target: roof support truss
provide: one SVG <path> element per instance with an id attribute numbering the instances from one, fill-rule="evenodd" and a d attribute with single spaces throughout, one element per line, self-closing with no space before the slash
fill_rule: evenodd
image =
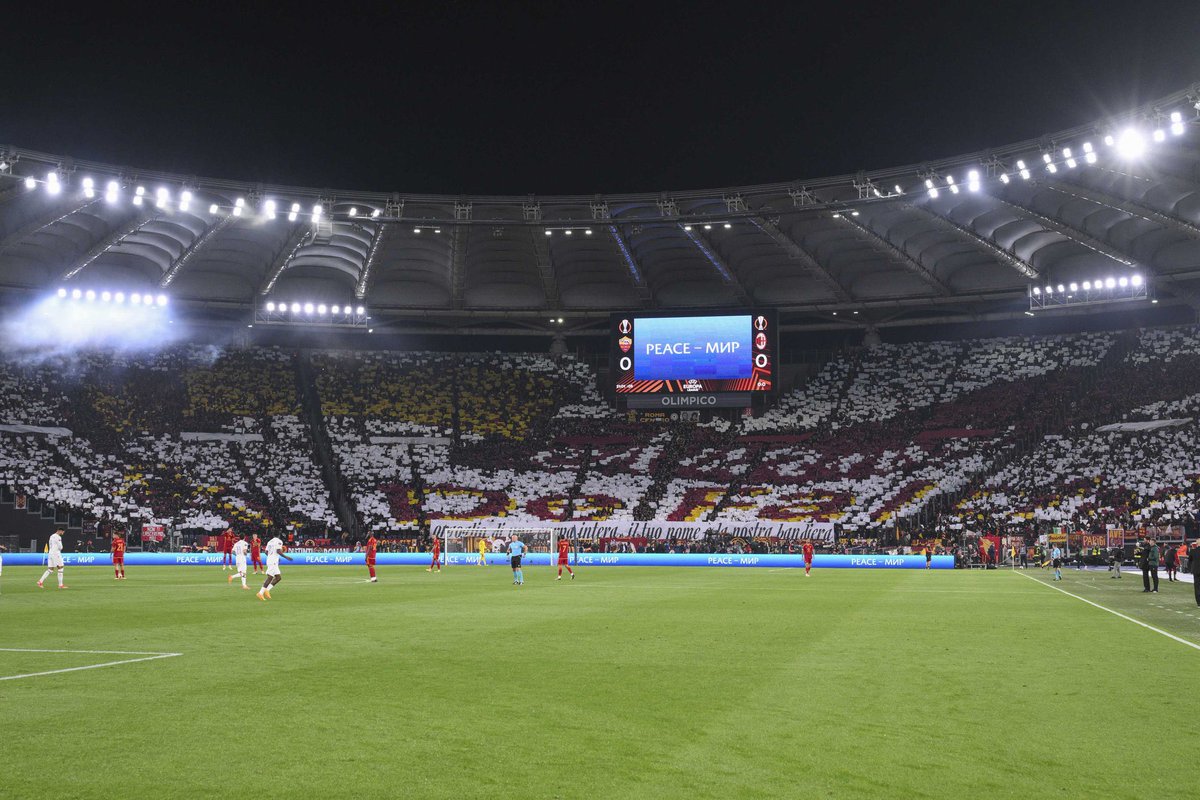
<path id="1" fill-rule="evenodd" d="M 679 224 L 679 228 L 701 252 L 717 271 L 725 282 L 734 290 L 740 303 L 747 305 L 751 305 L 753 301 L 751 296 L 732 269 L 712 246 L 693 230 L 689 230 L 683 224 Z"/>
<path id="2" fill-rule="evenodd" d="M 1046 228 L 1078 243 L 1127 267 L 1134 266 L 1134 262 L 1118 249 L 1086 233 L 1033 210 L 1022 204 L 1017 203 L 993 193 L 990 197 L 1024 217 L 1033 219 Z"/>
<path id="3" fill-rule="evenodd" d="M 279 252 L 257 293 L 264 296 L 270 292 L 281 275 L 301 248 L 310 242 L 314 235 L 314 228 L 306 224 L 295 225 L 291 235 Z"/>
<path id="4" fill-rule="evenodd" d="M 377 227 L 371 242 L 355 291 L 356 298 L 361 300 L 365 297 L 376 256 L 379 248 L 385 237 L 391 233 L 394 223 L 383 223 Z"/>
<path id="5" fill-rule="evenodd" d="M 952 295 L 950 288 L 918 260 L 870 228 L 848 213 L 842 213 L 838 217 L 855 230 L 862 234 L 862 238 L 878 252 L 888 257 L 922 280 L 942 296 Z"/>
<path id="6" fill-rule="evenodd" d="M 819 263 L 816 258 L 780 229 L 776 221 L 763 217 L 749 217 L 750 221 L 764 233 L 776 242 L 787 254 L 789 258 L 796 261 L 811 274 L 830 289 L 838 300 L 845 303 L 853 302 L 853 298 L 828 269 Z"/>
<path id="7" fill-rule="evenodd" d="M 80 272 L 110 250 L 120 244 L 124 239 L 140 230 L 147 225 L 157 220 L 158 216 L 147 218 L 135 216 L 123 225 L 113 231 L 90 250 L 77 265 L 69 268 L 62 274 L 61 280 L 66 281 L 72 279 Z"/>
<path id="8" fill-rule="evenodd" d="M 1028 278 L 1035 280 L 1039 279 L 1040 273 L 1035 267 L 1001 247 L 991 240 L 977 233 L 972 229 L 938 213 L 931 208 L 902 201 L 899 206 L 909 212 L 921 217 L 927 222 L 942 230 L 953 233 L 968 240 L 979 249 L 984 251 Z"/>
<path id="9" fill-rule="evenodd" d="M 166 288 L 173 282 L 193 256 L 219 232 L 229 225 L 236 218 L 231 215 L 223 218 L 213 224 L 185 250 L 177 257 L 165 273 L 160 283 L 161 287 Z"/>
<path id="10" fill-rule="evenodd" d="M 80 203 L 73 204 L 71 208 L 64 213 L 61 207 L 52 208 L 45 213 L 38 215 L 27 223 L 0 240 L 0 254 L 2 254 L 28 237 L 41 231 L 57 223 L 90 206 L 100 202 L 99 197 Z"/>

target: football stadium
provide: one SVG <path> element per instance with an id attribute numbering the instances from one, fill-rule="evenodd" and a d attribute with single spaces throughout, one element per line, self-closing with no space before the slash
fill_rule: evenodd
<path id="1" fill-rule="evenodd" d="M 516 122 L 485 119 L 449 134 L 465 163 L 413 167 L 447 174 L 440 192 L 410 191 L 369 146 L 304 159 L 265 117 L 285 116 L 297 63 L 272 50 L 281 70 L 197 91 L 267 110 L 227 139 L 160 141 L 155 119 L 224 113 L 137 57 L 126 68 L 148 80 L 146 117 L 98 71 L 62 104 L 79 109 L 112 105 L 121 124 L 60 124 L 14 100 L 0 110 L 28 140 L 0 146 L 0 797 L 457 797 L 588 798 L 1194 797 L 1195 691 L 1200 663 L 1200 84 L 1178 64 L 1153 75 L 1153 44 L 1128 32 L 1143 67 L 1120 97 L 1065 66 L 1030 95 L 1079 86 L 1079 102 L 1036 101 L 999 108 L 1008 122 L 834 159 L 912 155 L 858 169 L 810 170 L 815 177 L 676 189 L 619 175 L 565 192 L 525 193 L 567 168 L 551 157 L 543 177 L 503 169 Z M 572 107 L 550 69 L 492 65 L 477 88 L 445 92 L 446 109 L 509 104 L 487 93 L 528 79 L 550 130 Z M 620 129 L 648 158 L 635 171 L 671 161 L 699 187 L 771 166 L 774 150 L 704 166 L 685 143 Z M 482 46 L 434 24 L 467 12 L 494 23 L 485 5 L 413 16 L 408 37 Z M 529 33 L 579 46 L 579 59 L 607 56 L 604 22 Z M 642 103 L 634 84 L 615 78 L 588 105 L 614 131 L 617 104 Z M 346 66 L 347 96 L 394 102 L 403 92 Z M 501 189 L 474 192 L 475 155 L 494 145 Z M 310 110 L 353 140 L 359 116 L 337 116 L 320 82 Z M 693 44 L 734 41 L 747 26 L 715 20 Z M 910 98 L 943 96 L 903 77 L 916 63 L 889 64 Z M 681 47 L 660 10 L 644 20 L 670 48 Z M 689 73 L 689 102 L 710 91 L 708 66 Z M 360 190 L 320 186 L 375 170 Z M 1070 57 L 1082 62 L 1093 41 L 1081 33 Z M 276 148 L 286 171 L 255 167 Z M 770 38 L 764 14 L 748 34 Z"/>

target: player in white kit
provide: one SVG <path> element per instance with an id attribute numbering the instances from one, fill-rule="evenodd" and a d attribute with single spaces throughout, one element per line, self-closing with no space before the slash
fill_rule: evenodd
<path id="1" fill-rule="evenodd" d="M 278 536 L 274 536 L 266 545 L 267 558 L 266 563 L 266 579 L 262 588 L 257 594 L 259 600 L 270 600 L 270 589 L 275 586 L 281 581 L 280 562 L 280 557 L 292 561 L 291 557 L 286 554 L 286 547 Z"/>
<path id="2" fill-rule="evenodd" d="M 62 589 L 69 588 L 64 583 L 64 562 L 62 552 L 62 536 L 64 530 L 59 528 L 50 537 L 48 546 L 47 563 L 47 568 L 37 583 L 38 588 L 44 588 L 43 583 L 53 570 L 57 572 L 58 587 Z"/>
<path id="3" fill-rule="evenodd" d="M 234 544 L 232 549 L 235 559 L 236 570 L 234 574 L 230 575 L 227 582 L 231 583 L 235 577 L 240 577 L 243 590 L 248 589 L 247 582 L 247 557 L 249 546 L 243 533 Z"/>

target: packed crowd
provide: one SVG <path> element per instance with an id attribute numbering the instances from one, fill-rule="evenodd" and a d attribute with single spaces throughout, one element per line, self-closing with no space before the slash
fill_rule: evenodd
<path id="1" fill-rule="evenodd" d="M 632 422 L 613 413 L 600 397 L 595 372 L 573 357 L 525 354 L 321 352 L 311 357 L 321 422 L 360 529 L 399 536 L 425 531 L 432 520 L 468 520 L 499 516 L 527 526 L 550 520 L 831 521 L 858 535 L 874 537 L 915 525 L 963 530 L 1028 531 L 1040 526 L 1140 525 L 1193 519 L 1200 504 L 1200 473 L 1190 456 L 1200 441 L 1192 413 L 1200 407 L 1200 327 L 1043 337 L 1018 337 L 893 345 L 848 351 L 829 360 L 800 388 L 757 417 L 739 420 Z M 285 525 L 299 529 L 339 532 L 298 389 L 297 353 L 265 348 L 218 350 L 185 346 L 142 358 L 93 353 L 68 362 L 0 362 L 0 424 L 64 428 L 69 434 L 12 430 L 1 433 L 0 481 L 94 516 L 157 521 L 180 528 L 212 530 L 225 525 Z"/>

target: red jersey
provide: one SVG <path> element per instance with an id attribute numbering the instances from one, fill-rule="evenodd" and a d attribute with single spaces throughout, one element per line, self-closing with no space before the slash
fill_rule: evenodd
<path id="1" fill-rule="evenodd" d="M 372 536 L 368 538 L 366 545 L 366 554 L 367 558 L 371 559 L 375 558 L 377 550 L 377 540 Z"/>
<path id="2" fill-rule="evenodd" d="M 558 554 L 560 559 L 566 559 L 568 555 L 570 546 L 569 540 L 561 539 L 558 543 Z"/>
<path id="3" fill-rule="evenodd" d="M 433 542 L 433 547 L 432 552 L 437 555 L 440 551 L 440 540 L 434 537 Z"/>
<path id="4" fill-rule="evenodd" d="M 805 543 L 802 550 L 804 559 L 806 561 L 811 561 L 813 558 L 814 549 L 810 543 Z"/>
<path id="5" fill-rule="evenodd" d="M 118 556 L 124 555 L 126 547 L 125 541 L 120 536 L 116 536 L 112 538 L 111 551 L 113 555 Z"/>
<path id="6" fill-rule="evenodd" d="M 233 532 L 226 530 L 222 536 L 222 547 L 224 552 L 231 552 L 234 540 Z"/>
<path id="7" fill-rule="evenodd" d="M 256 559 L 260 557 L 261 551 L 261 540 L 255 539 L 251 541 L 250 545 L 252 557 Z"/>

